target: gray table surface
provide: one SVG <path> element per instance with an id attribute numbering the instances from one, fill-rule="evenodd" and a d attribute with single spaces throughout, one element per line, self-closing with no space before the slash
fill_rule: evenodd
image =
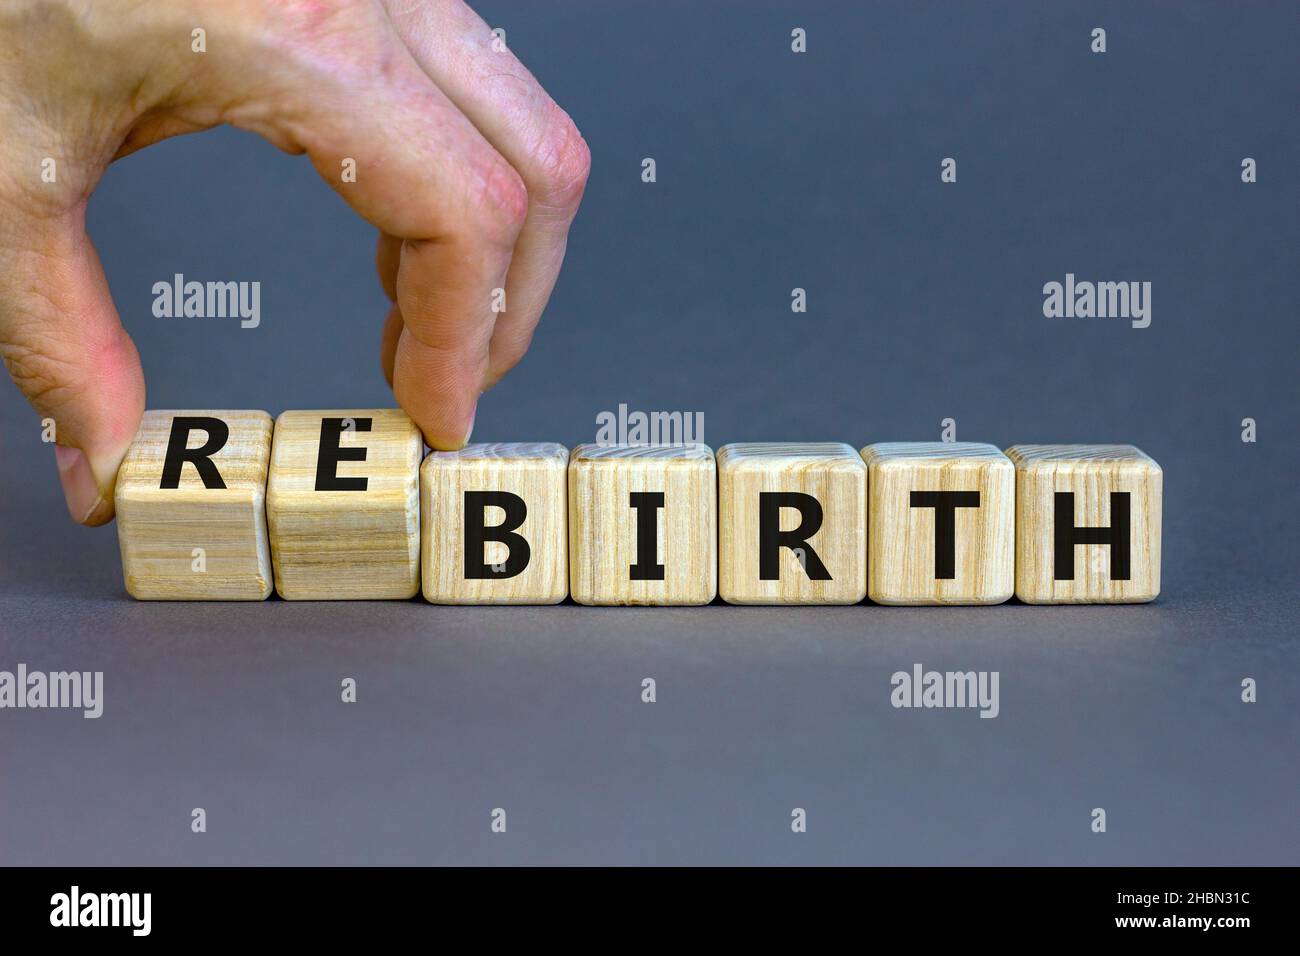
<path id="1" fill-rule="evenodd" d="M 585 130 L 595 170 L 560 282 L 529 358 L 483 401 L 476 438 L 591 441 L 598 411 L 618 408 L 703 410 L 710 444 L 736 440 L 932 440 L 951 416 L 963 441 L 1132 441 L 1165 467 L 1164 593 L 1152 606 L 944 608 L 450 608 L 403 603 L 141 604 L 124 596 L 114 527 L 85 531 L 66 522 L 51 451 L 15 388 L 0 384 L 0 669 L 103 670 L 106 708 L 98 721 L 67 711 L 0 710 L 0 862 L 17 864 L 204 863 L 929 863 L 1240 864 L 1300 862 L 1298 739 L 1296 301 L 1300 148 L 1294 111 L 1300 27 L 1289 4 L 1073 5 L 739 4 L 490 3 L 480 8 Z M 90 227 L 148 374 L 151 407 L 268 409 L 391 405 L 376 359 L 384 302 L 372 269 L 373 236 L 306 167 L 245 133 L 222 130 L 153 147 L 113 167 L 91 204 Z M 263 324 L 153 318 L 151 285 L 173 275 L 262 281 Z M 1153 324 L 1043 318 L 1041 286 L 1066 275 L 1153 282 Z M 889 675 L 913 666 L 1000 672 L 1001 714 L 891 708 Z M 1109 53 L 1088 53 L 1092 26 L 1108 27 Z M 958 183 L 938 183 L 942 157 L 959 159 Z M 792 27 L 808 29 L 809 53 L 789 52 Z M 1259 182 L 1239 182 L 1243 156 L 1258 159 Z M 809 312 L 790 313 L 794 286 L 808 289 Z M 658 183 L 639 181 L 644 156 L 657 158 Z M 1107 833 L 1090 832 L 1092 808 L 1107 809 Z M 340 702 L 342 678 L 356 678 L 358 702 Z M 1239 440 L 1245 416 L 1258 420 L 1258 442 Z M 207 810 L 207 833 L 190 832 L 193 807 Z M 1244 677 L 1258 681 L 1258 703 L 1240 701 Z M 807 833 L 791 833 L 792 808 L 807 810 Z M 657 703 L 641 702 L 642 678 L 657 680 Z M 492 809 L 506 809 L 507 832 L 490 832 Z"/>

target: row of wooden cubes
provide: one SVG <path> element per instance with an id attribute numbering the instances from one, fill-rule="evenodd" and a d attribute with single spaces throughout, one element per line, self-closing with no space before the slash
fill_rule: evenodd
<path id="1" fill-rule="evenodd" d="M 119 473 L 115 503 L 126 588 L 137 599 L 262 600 L 275 588 L 284 599 L 409 599 L 421 590 L 429 602 L 453 604 L 546 604 L 571 596 L 581 604 L 695 605 L 720 597 L 736 604 L 851 604 L 869 598 L 883 604 L 996 604 L 1016 595 L 1028 603 L 1116 603 L 1149 601 L 1159 593 L 1162 473 L 1156 462 L 1131 445 L 1017 445 L 1006 450 L 978 443 L 880 443 L 858 450 L 841 443 L 739 443 L 713 451 L 707 445 L 566 447 L 549 443 L 479 444 L 426 456 L 421 434 L 402 410 L 285 411 L 276 421 L 259 411 L 148 411 Z"/>

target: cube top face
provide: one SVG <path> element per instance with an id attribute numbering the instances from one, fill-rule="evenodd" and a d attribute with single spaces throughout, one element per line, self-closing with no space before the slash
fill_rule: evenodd
<path id="1" fill-rule="evenodd" d="M 985 443 L 965 442 L 886 442 L 870 444 L 862 449 L 861 455 L 868 466 L 897 464 L 908 468 L 914 463 L 932 461 L 952 461 L 957 463 L 975 465 L 981 462 L 991 462 L 1011 468 L 1011 461 L 997 446 Z"/>
<path id="2" fill-rule="evenodd" d="M 717 470 L 713 450 L 702 444 L 666 445 L 583 445 L 575 448 L 568 468 L 570 591 L 576 602 L 591 605 L 698 605 L 710 603 L 717 594 Z"/>
<path id="3" fill-rule="evenodd" d="M 1014 591 L 1015 475 L 1013 463 L 997 447 L 984 443 L 877 443 L 861 450 L 869 469 L 868 596 L 877 603 L 895 605 L 955 604 L 995 604 L 1007 600 Z"/>
<path id="4" fill-rule="evenodd" d="M 267 511 L 277 592 L 286 599 L 403 599 L 413 597 L 419 589 L 419 469 L 424 446 L 420 432 L 405 413 L 397 409 L 342 409 L 284 412 L 276 421 L 267 488 Z"/>
<path id="5" fill-rule="evenodd" d="M 1056 471 L 1073 469 L 1088 470 L 1107 465 L 1115 470 L 1134 469 L 1145 473 L 1160 472 L 1160 466 L 1149 456 L 1133 445 L 1094 445 L 1082 444 L 1070 445 L 1018 444 L 1007 448 L 1006 454 L 1019 470 L 1042 469 Z"/>
<path id="6" fill-rule="evenodd" d="M 861 602 L 866 593 L 867 468 L 858 452 L 844 443 L 747 443 L 722 446 L 718 454 L 719 514 L 719 594 L 731 604 L 844 604 Z"/>
<path id="7" fill-rule="evenodd" d="M 574 448 L 571 458 L 573 462 L 604 462 L 621 463 L 633 460 L 661 460 L 673 462 L 715 462 L 715 454 L 708 445 L 696 443 L 649 445 L 583 443 Z"/>
<path id="8" fill-rule="evenodd" d="M 426 600 L 442 604 L 553 604 L 562 601 L 568 594 L 566 473 L 569 455 L 567 447 L 553 443 L 494 443 L 468 446 L 456 452 L 430 452 L 421 467 L 421 518 L 422 588 Z"/>
<path id="9" fill-rule="evenodd" d="M 1017 445 L 1006 450 L 1017 471 L 1016 538 L 1016 596 L 1028 603 L 1140 603 L 1155 599 L 1160 589 L 1162 498 L 1162 471 L 1157 462 L 1130 445 Z"/>
<path id="10" fill-rule="evenodd" d="M 833 442 L 801 443 L 750 442 L 725 444 L 717 451 L 718 468 L 765 469 L 787 472 L 807 466 L 818 468 L 843 468 L 854 471 L 862 466 L 861 456 L 849 444 Z"/>
<path id="11" fill-rule="evenodd" d="M 431 451 L 426 458 L 426 462 L 436 466 L 443 464 L 451 466 L 464 462 L 477 461 L 509 460 L 517 467 L 523 467 L 534 462 L 543 467 L 552 466 L 557 462 L 566 466 L 569 458 L 569 449 L 561 443 L 527 442 L 499 443 L 474 443 L 455 451 Z"/>
<path id="12" fill-rule="evenodd" d="M 265 487 L 272 437 L 272 420 L 266 412 L 237 410 L 147 410 L 119 471 L 115 496 L 118 534 L 126 591 L 140 600 L 262 600 L 270 595 L 272 576 L 265 513 Z"/>

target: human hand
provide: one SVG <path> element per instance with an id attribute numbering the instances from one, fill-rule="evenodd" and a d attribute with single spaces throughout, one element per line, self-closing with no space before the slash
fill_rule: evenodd
<path id="1" fill-rule="evenodd" d="M 58 467 L 70 513 L 80 523 L 101 524 L 112 518 L 114 477 L 144 410 L 144 378 L 135 346 L 121 325 L 84 222 L 87 201 L 109 162 L 168 137 L 226 123 L 255 132 L 286 152 L 307 154 L 316 170 L 358 213 L 381 230 L 376 265 L 392 305 L 381 335 L 381 364 L 396 397 L 434 448 L 458 448 L 470 437 L 478 397 L 519 361 L 528 346 L 563 260 L 568 230 L 583 193 L 590 161 L 587 145 L 571 121 L 471 9 L 454 0 L 0 0 L 0 329 L 0 351 L 11 376 L 38 412 L 56 422 Z M 344 160 L 355 159 L 356 181 L 344 181 Z"/>

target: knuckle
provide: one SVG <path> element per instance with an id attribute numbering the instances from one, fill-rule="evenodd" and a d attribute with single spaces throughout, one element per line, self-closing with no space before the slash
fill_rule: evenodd
<path id="1" fill-rule="evenodd" d="M 591 170 L 591 156 L 589 147 L 574 123 L 558 106 L 553 106 L 554 116 L 547 124 L 536 151 L 534 160 L 539 198 L 547 204 L 569 213 L 575 212 L 581 200 Z"/>
<path id="2" fill-rule="evenodd" d="M 478 215 L 476 221 L 488 242 L 512 247 L 524 224 L 528 210 L 528 193 L 522 177 L 503 159 L 495 157 L 485 163 L 481 171 L 478 191 L 475 197 Z"/>
<path id="3" fill-rule="evenodd" d="M 310 44 L 316 44 L 351 38 L 358 23 L 375 22 L 379 14 L 373 3 L 366 0 L 281 0 L 276 4 L 258 8 L 257 13 L 266 20 L 274 19 L 274 25 L 288 36 Z"/>
<path id="4" fill-rule="evenodd" d="M 43 352 L 21 343 L 7 342 L 0 344 L 0 355 L 13 381 L 36 409 L 43 412 L 50 411 L 66 403 L 69 399 L 69 370 L 58 360 Z"/>

